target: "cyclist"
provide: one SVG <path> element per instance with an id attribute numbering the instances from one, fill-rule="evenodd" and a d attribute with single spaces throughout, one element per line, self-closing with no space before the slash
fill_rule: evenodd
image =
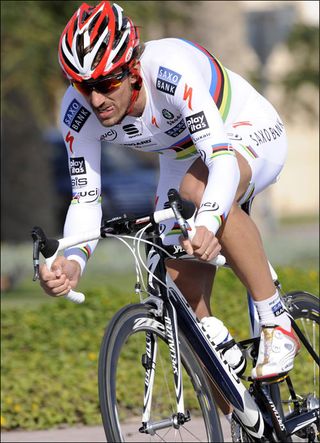
<path id="1" fill-rule="evenodd" d="M 160 153 L 160 175 L 156 199 L 156 209 L 163 208 L 166 203 L 168 188 L 179 188 L 183 197 L 193 201 L 198 206 L 194 218 L 196 233 L 192 240 L 180 240 L 182 246 L 187 254 L 195 256 L 198 261 L 182 260 L 168 260 L 168 270 L 200 319 L 211 317 L 210 298 L 214 277 L 213 267 L 208 264 L 221 250 L 235 273 L 253 296 L 261 324 L 261 339 L 257 364 L 252 373 L 253 378 L 264 379 L 284 374 L 292 369 L 294 358 L 299 348 L 299 342 L 291 327 L 290 319 L 274 286 L 258 230 L 251 218 L 240 207 L 277 180 L 285 162 L 287 147 L 284 125 L 272 105 L 241 77 L 227 69 L 213 56 L 198 44 L 183 39 L 167 38 L 140 44 L 138 29 L 118 5 L 104 1 L 95 6 L 82 4 L 69 21 L 61 36 L 59 44 L 59 61 L 64 73 L 71 83 L 64 96 L 61 107 L 61 129 L 68 153 L 73 196 L 67 215 L 64 230 L 65 236 L 101 226 L 101 208 L 100 152 L 102 140 L 121 148 Z M 94 250 L 96 241 L 66 251 L 65 256 L 57 258 L 50 272 L 43 264 L 40 272 L 42 288 L 51 296 L 62 296 L 77 285 L 88 259 Z M 164 244 L 179 243 L 179 231 L 173 221 L 164 224 Z"/>

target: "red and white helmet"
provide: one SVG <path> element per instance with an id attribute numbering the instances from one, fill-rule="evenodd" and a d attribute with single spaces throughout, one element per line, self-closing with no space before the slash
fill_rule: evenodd
<path id="1" fill-rule="evenodd" d="M 78 81 L 93 79 L 110 74 L 115 70 L 123 65 L 128 64 L 134 55 L 136 49 L 139 45 L 139 34 L 131 19 L 123 16 L 123 10 L 119 5 L 115 4 L 111 5 L 108 1 L 102 1 L 96 6 L 90 6 L 85 3 L 82 4 L 69 21 L 61 36 L 59 43 L 59 61 L 62 68 L 69 80 Z"/>

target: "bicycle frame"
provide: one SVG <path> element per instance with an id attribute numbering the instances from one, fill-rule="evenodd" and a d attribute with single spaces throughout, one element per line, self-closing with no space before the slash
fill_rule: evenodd
<path id="1" fill-rule="evenodd" d="M 284 419 L 279 412 L 274 402 L 277 381 L 271 384 L 254 381 L 248 390 L 220 353 L 216 344 L 210 341 L 191 307 L 166 271 L 165 262 L 167 257 L 156 227 L 162 221 L 173 217 L 172 209 L 165 209 L 152 215 L 137 219 L 130 219 L 124 216 L 107 221 L 101 228 L 74 236 L 61 239 L 47 239 L 41 228 L 35 227 L 32 232 L 34 243 L 33 259 L 34 265 L 34 281 L 39 277 L 39 252 L 44 256 L 49 267 L 56 257 L 58 252 L 68 247 L 90 240 L 104 238 L 114 232 L 118 235 L 132 233 L 136 227 L 153 225 L 152 232 L 149 231 L 149 243 L 146 250 L 148 266 L 148 297 L 141 302 L 149 305 L 155 317 L 146 320 L 166 334 L 171 358 L 177 406 L 177 413 L 166 419 L 156 423 L 150 423 L 153 383 L 156 365 L 157 343 L 153 334 L 149 332 L 146 337 L 146 352 L 143 363 L 145 375 L 144 403 L 141 432 L 152 434 L 158 429 L 172 426 L 177 428 L 191 418 L 184 406 L 182 375 L 182 366 L 180 355 L 178 330 L 181 330 L 202 363 L 208 376 L 226 400 L 231 403 L 234 409 L 235 418 L 250 436 L 257 441 L 263 441 L 266 436 L 274 440 L 274 432 L 278 441 L 283 441 L 290 435 L 318 419 L 319 411 L 315 409 Z M 249 293 L 248 295 L 252 337 L 257 335 L 258 320 Z M 292 325 L 311 356 L 317 361 L 317 357 L 292 318 Z M 84 300 L 84 295 L 76 292 L 65 296 L 78 304 Z M 253 338 L 240 343 L 256 343 L 259 338 Z M 278 280 L 275 272 L 273 280 Z M 178 206 L 174 215 L 178 212 Z M 185 227 L 182 219 L 181 224 Z"/>
<path id="2" fill-rule="evenodd" d="M 286 421 L 281 416 L 269 393 L 272 385 L 254 382 L 249 392 L 218 351 L 217 346 L 207 338 L 194 312 L 165 269 L 165 255 L 156 246 L 162 244 L 159 237 L 153 240 L 155 247 L 147 247 L 148 267 L 156 279 L 149 277 L 149 287 L 151 296 L 143 302 L 156 305 L 158 316 L 163 316 L 169 344 L 173 370 L 177 402 L 177 417 L 181 417 L 179 425 L 190 418 L 184 409 L 183 398 L 182 373 L 177 335 L 178 326 L 193 348 L 206 369 L 207 373 L 221 393 L 233 406 L 235 415 L 247 433 L 261 442 L 266 434 L 271 435 L 274 431 L 279 441 L 285 441 L 287 436 L 292 434 L 307 424 L 316 421 L 318 417 L 318 412 L 314 410 L 299 415 Z M 150 390 L 152 390 L 150 383 L 151 379 L 148 374 L 148 394 L 143 417 L 144 433 L 148 428 L 148 419 L 150 415 L 147 411 L 151 406 Z M 257 333 L 257 316 L 254 312 L 251 297 L 248 293 L 248 302 L 251 324 L 251 331 Z M 168 426 L 170 420 L 163 420 L 163 427 Z M 157 279 L 161 280 L 167 287 L 158 284 Z M 276 280 L 276 275 L 273 270 L 274 280 Z M 154 350 L 149 354 L 154 356 Z M 151 366 L 155 367 L 155 360 Z"/>
<path id="3" fill-rule="evenodd" d="M 179 327 L 189 341 L 207 370 L 211 378 L 220 389 L 222 394 L 233 406 L 239 419 L 247 431 L 255 438 L 260 439 L 264 433 L 264 421 L 259 408 L 254 401 L 250 394 L 241 381 L 228 364 L 221 356 L 215 344 L 210 342 L 206 336 L 199 323 L 194 312 L 185 299 L 165 269 L 164 262 L 165 258 L 162 252 L 153 247 L 148 252 L 148 265 L 154 275 L 166 284 L 167 290 L 162 285 L 158 285 L 156 280 L 149 282 L 149 286 L 152 294 L 161 297 L 163 308 L 164 322 L 167 330 L 177 331 L 177 311 Z M 181 364 L 179 356 L 178 343 L 177 336 L 169 345 L 171 357 L 175 375 L 174 379 L 177 396 L 178 414 L 186 414 L 183 409 L 181 373 Z M 158 243 L 161 239 L 155 239 Z"/>

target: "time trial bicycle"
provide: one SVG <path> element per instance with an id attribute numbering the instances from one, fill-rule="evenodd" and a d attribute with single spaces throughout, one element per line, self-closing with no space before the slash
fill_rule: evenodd
<path id="1" fill-rule="evenodd" d="M 47 238 L 42 229 L 35 226 L 32 232 L 33 242 L 34 279 L 38 278 L 40 251 L 49 268 L 61 250 L 90 240 L 115 237 L 126 243 L 133 254 L 136 263 L 137 277 L 134 290 L 139 298 L 138 303 L 125 306 L 115 315 L 107 326 L 100 348 L 98 375 L 100 409 L 106 437 L 109 442 L 136 441 L 197 441 L 220 442 L 224 441 L 219 415 L 212 389 L 212 384 L 233 408 L 231 427 L 232 442 L 258 442 L 315 441 L 319 436 L 319 330 L 319 299 L 313 295 L 303 291 L 282 293 L 282 299 L 291 317 L 292 325 L 302 344 L 302 350 L 296 358 L 295 367 L 288 375 L 278 379 L 263 382 L 254 380 L 245 373 L 238 376 L 228 364 L 223 355 L 223 349 L 212 341 L 182 294 L 166 271 L 165 261 L 169 258 L 178 259 L 185 254 L 181 247 L 164 247 L 160 233 L 161 221 L 174 218 L 178 221 L 183 236 L 188 237 L 191 227 L 186 221 L 194 213 L 194 206 L 189 202 L 182 200 L 175 189 L 168 192 L 168 207 L 145 217 L 129 217 L 125 215 L 104 221 L 99 229 L 59 240 Z M 248 302 L 251 331 L 251 338 L 237 342 L 249 367 L 255 365 L 259 344 L 259 326 L 254 306 L 248 293 Z M 77 303 L 84 302 L 84 295 L 71 290 L 65 297 Z M 147 266 L 142 255 L 140 245 L 142 241 L 146 246 Z M 226 266 L 223 256 L 218 256 L 213 265 Z M 277 288 L 281 291 L 281 286 L 274 270 L 270 265 Z M 132 246 L 127 242 L 133 240 Z M 147 277 L 145 282 L 144 269 Z"/>

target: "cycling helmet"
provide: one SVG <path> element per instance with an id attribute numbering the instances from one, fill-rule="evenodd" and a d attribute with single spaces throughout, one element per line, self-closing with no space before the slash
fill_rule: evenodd
<path id="1" fill-rule="evenodd" d="M 61 36 L 59 44 L 59 61 L 62 68 L 68 79 L 72 81 L 94 80 L 101 76 L 112 74 L 117 68 L 127 65 L 136 57 L 137 50 L 139 46 L 139 33 L 131 20 L 127 17 L 123 16 L 123 10 L 119 5 L 115 4 L 111 5 L 108 1 L 102 1 L 96 6 L 91 6 L 85 3 L 82 4 L 69 21 Z"/>

